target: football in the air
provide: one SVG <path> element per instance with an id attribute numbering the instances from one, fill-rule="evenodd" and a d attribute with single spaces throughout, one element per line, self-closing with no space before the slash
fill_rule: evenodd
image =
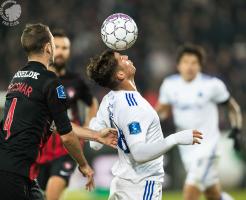
<path id="1" fill-rule="evenodd" d="M 135 42 L 137 38 L 138 33 L 138 29 L 136 24 L 133 19 L 129 16 L 125 14 L 121 13 L 117 13 L 109 16 L 103 23 L 101 29 L 101 36 L 104 43 L 110 48 L 116 50 L 125 50 L 131 47 Z"/>

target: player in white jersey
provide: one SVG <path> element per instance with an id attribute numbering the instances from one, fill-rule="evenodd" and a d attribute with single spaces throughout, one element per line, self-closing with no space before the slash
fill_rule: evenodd
<path id="1" fill-rule="evenodd" d="M 184 200 L 198 200 L 203 191 L 208 200 L 222 200 L 232 199 L 226 194 L 221 192 L 218 177 L 218 173 L 216 164 L 218 156 L 218 150 L 217 146 L 220 138 L 220 133 L 218 123 L 218 111 L 217 104 L 225 104 L 229 109 L 230 116 L 232 127 L 234 127 L 231 137 L 235 138 L 235 147 L 238 148 L 238 143 L 237 136 L 242 126 L 242 120 L 240 112 L 240 108 L 234 99 L 230 95 L 224 84 L 220 79 L 206 75 L 200 72 L 203 61 L 203 50 L 199 47 L 192 45 L 186 45 L 179 49 L 177 61 L 179 74 L 168 76 L 163 82 L 160 89 L 159 103 L 157 109 L 159 115 L 165 118 L 169 116 L 171 109 L 172 111 L 175 125 L 178 130 L 193 128 L 200 130 L 203 134 L 204 139 L 202 144 L 194 147 L 184 146 L 179 146 L 181 157 L 187 172 L 187 176 L 184 188 Z"/>
<path id="2" fill-rule="evenodd" d="M 109 200 L 148 200 L 152 199 L 159 200 L 162 198 L 162 184 L 164 175 L 163 164 L 163 154 L 175 145 L 180 144 L 189 144 L 200 143 L 198 138 L 202 138 L 200 132 L 193 130 L 187 130 L 171 135 L 164 139 L 160 124 L 159 118 L 156 112 L 151 106 L 140 94 L 137 90 L 134 82 L 135 68 L 132 62 L 125 56 L 111 50 L 103 52 L 100 56 L 93 58 L 87 68 L 88 76 L 98 84 L 111 90 L 103 99 L 101 103 L 96 117 L 90 123 L 91 128 L 97 130 L 103 127 L 115 127 L 118 131 L 118 154 L 119 158 L 111 170 L 114 176 L 111 184 Z M 90 145 L 95 149 L 99 149 L 102 145 L 93 143 Z"/>

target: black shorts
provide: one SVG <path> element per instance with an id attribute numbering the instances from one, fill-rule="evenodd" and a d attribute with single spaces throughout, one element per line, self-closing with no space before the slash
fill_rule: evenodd
<path id="1" fill-rule="evenodd" d="M 44 200 L 44 198 L 38 185 L 35 181 L 31 181 L 31 180 L 25 177 L 12 173 L 4 171 L 0 171 L 0 199 L 3 200 Z"/>
<path id="2" fill-rule="evenodd" d="M 66 156 L 62 156 L 59 158 L 46 163 L 40 165 L 40 172 L 37 180 L 41 188 L 41 189 L 45 190 L 49 178 L 53 176 L 58 176 L 62 178 L 66 181 L 66 185 L 68 185 L 69 181 L 70 178 L 76 166 L 76 162 L 68 155 L 64 155 Z"/>
<path id="3" fill-rule="evenodd" d="M 44 199 L 44 194 L 39 185 L 37 180 L 33 180 L 31 183 L 30 199 L 31 200 L 44 200 L 45 198 Z"/>

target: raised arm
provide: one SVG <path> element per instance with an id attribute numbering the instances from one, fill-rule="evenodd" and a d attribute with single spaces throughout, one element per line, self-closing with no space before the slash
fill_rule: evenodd
<path id="1" fill-rule="evenodd" d="M 177 145 L 189 145 L 196 144 L 194 143 L 200 144 L 199 138 L 200 139 L 202 139 L 202 134 L 199 132 L 195 130 L 186 130 L 171 135 L 157 142 L 153 143 L 149 143 L 147 144 L 144 142 L 137 143 L 130 146 L 130 150 L 134 160 L 137 162 L 141 163 L 153 160 L 159 157 L 164 154 L 172 148 Z"/>

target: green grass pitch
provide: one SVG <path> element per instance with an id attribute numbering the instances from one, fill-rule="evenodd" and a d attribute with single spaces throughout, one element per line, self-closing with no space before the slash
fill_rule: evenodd
<path id="1" fill-rule="evenodd" d="M 88 192 L 76 190 L 77 191 L 66 191 L 63 196 L 62 200 L 107 200 L 108 192 L 106 191 L 97 191 L 89 193 Z M 178 192 L 163 191 L 163 200 L 182 200 L 182 193 L 177 191 Z M 233 196 L 235 200 L 246 200 L 246 189 L 244 190 L 240 190 L 230 191 L 229 193 Z M 205 200 L 205 198 L 201 198 L 200 200 Z"/>

